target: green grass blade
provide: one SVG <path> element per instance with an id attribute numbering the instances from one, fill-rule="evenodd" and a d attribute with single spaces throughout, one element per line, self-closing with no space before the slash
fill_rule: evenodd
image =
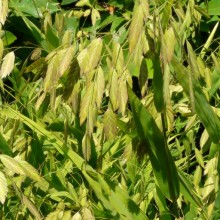
<path id="1" fill-rule="evenodd" d="M 71 160 L 77 167 L 79 169 L 80 169 L 94 191 L 96 195 L 106 208 L 111 210 L 114 212 L 116 211 L 119 215 L 123 216 L 127 219 L 133 220 L 134 219 L 147 220 L 148 218 L 130 198 L 127 192 L 122 190 L 120 187 L 112 183 L 105 181 L 91 166 L 87 165 L 85 167 L 86 161 L 75 152 L 63 144 L 62 140 L 51 132 L 47 131 L 41 122 L 36 122 L 30 119 L 23 115 L 19 112 L 13 109 L 8 106 L 8 108 L 1 111 L 1 115 L 7 115 L 9 118 L 20 119 L 20 121 L 24 123 L 38 134 L 44 136 L 56 149 L 60 153 Z M 110 194 L 107 193 L 106 188 L 110 188 Z M 119 205 L 123 202 L 125 210 Z"/>
<path id="2" fill-rule="evenodd" d="M 154 198 L 157 205 L 160 211 L 160 216 L 161 214 L 160 220 L 171 220 L 172 218 L 169 210 L 166 203 L 166 200 L 163 194 L 160 189 L 156 186 L 156 190 L 154 194 Z"/>
<path id="3" fill-rule="evenodd" d="M 140 101 L 135 95 L 128 85 L 128 90 L 129 98 L 132 110 L 135 123 L 136 124 L 137 132 L 141 142 L 144 143 L 150 159 L 156 179 L 161 190 L 169 198 L 175 200 L 179 195 L 179 181 L 175 164 L 168 148 L 165 142 L 163 135 L 157 126 L 153 118 L 150 114 L 145 108 Z"/>
<path id="4" fill-rule="evenodd" d="M 198 195 L 195 191 L 192 184 L 189 181 L 182 171 L 179 170 L 178 174 L 179 172 L 180 188 L 181 192 L 188 201 L 193 205 L 199 208 L 202 208 L 203 205 L 202 201 Z"/>
<path id="5" fill-rule="evenodd" d="M 129 197 L 126 191 L 125 191 L 118 186 L 105 180 L 100 174 L 92 172 L 92 175 L 89 175 L 90 172 L 85 172 L 87 171 L 83 170 L 83 173 L 89 183 L 92 187 L 98 198 L 102 201 L 106 208 L 107 208 L 113 211 L 115 210 L 118 212 L 121 217 L 120 219 L 127 219 L 131 220 L 135 219 L 142 220 L 147 220 L 148 218 L 139 208 Z"/>
<path id="6" fill-rule="evenodd" d="M 153 61 L 154 73 L 153 80 L 154 98 L 154 103 L 156 108 L 158 112 L 162 112 L 164 108 L 164 104 L 163 89 L 163 76 L 160 64 L 160 59 L 158 55 L 157 55 Z"/>
<path id="7" fill-rule="evenodd" d="M 201 58 L 203 58 L 205 56 L 206 52 L 209 48 L 213 40 L 215 34 L 219 25 L 219 22 L 217 22 L 209 36 L 200 54 Z"/>
<path id="8" fill-rule="evenodd" d="M 5 155 L 12 156 L 12 151 L 5 139 L 1 133 L 0 134 L 0 153 L 7 154 Z"/>
<path id="9" fill-rule="evenodd" d="M 195 80 L 192 79 L 194 98 L 195 110 L 197 114 L 207 130 L 209 134 L 209 135 L 214 143 L 220 143 L 220 122 L 217 116 L 214 112 L 211 106 L 208 102 L 200 87 L 198 85 Z M 189 78 L 189 70 L 188 70 L 174 58 L 172 61 L 172 65 L 176 74 L 177 78 L 179 82 L 182 86 L 187 96 L 190 97 Z"/>

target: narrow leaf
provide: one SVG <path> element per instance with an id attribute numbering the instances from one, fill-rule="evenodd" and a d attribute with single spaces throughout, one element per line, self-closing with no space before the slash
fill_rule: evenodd
<path id="1" fill-rule="evenodd" d="M 71 160 L 77 167 L 79 169 L 80 169 L 94 191 L 96 195 L 105 207 L 113 211 L 113 213 L 117 212 L 126 219 L 131 216 L 133 217 L 129 219 L 147 220 L 148 218 L 139 208 L 129 197 L 129 195 L 118 186 L 111 182 L 111 184 L 108 183 L 109 186 L 113 186 L 111 188 L 110 198 L 106 198 L 106 196 L 102 193 L 104 192 L 96 178 L 99 174 L 91 167 L 87 164 L 85 168 L 85 160 L 72 150 L 63 145 L 63 139 L 55 135 L 51 132 L 47 131 L 41 123 L 37 123 L 23 115 L 19 112 L 9 107 L 8 107 L 7 111 L 1 111 L 1 115 L 6 115 L 11 118 L 17 118 L 19 119 L 39 135 L 43 135 L 57 150 L 60 153 Z M 126 205 L 120 208 L 117 204 L 122 202 Z M 88 172 L 93 174 L 93 178 L 88 175 Z M 130 216 L 125 216 L 124 214 L 128 214 Z M 116 199 L 119 201 L 115 204 Z M 122 209 L 126 206 L 126 210 Z M 114 200 L 111 198 L 114 197 Z"/>
<path id="2" fill-rule="evenodd" d="M 12 151 L 5 139 L 3 135 L 0 133 L 0 152 L 4 154 L 7 154 L 8 156 L 12 156 Z"/>
<path id="3" fill-rule="evenodd" d="M 146 148 L 153 168 L 154 173 L 161 191 L 169 198 L 175 200 L 179 195 L 179 180 L 176 168 L 173 159 L 169 150 L 165 142 L 164 137 L 160 130 L 157 126 L 154 120 L 150 114 L 145 108 L 139 99 L 135 95 L 128 85 L 128 90 L 129 98 L 131 106 L 136 127 L 138 135 L 140 140 Z"/>
<path id="4" fill-rule="evenodd" d="M 160 211 L 161 216 L 160 219 L 161 220 L 170 220 L 172 219 L 171 216 L 170 212 L 167 206 L 165 198 L 159 187 L 156 186 L 156 192 L 154 194 L 154 198 L 157 205 Z"/>
<path id="5" fill-rule="evenodd" d="M 118 186 L 108 182 L 99 174 L 95 172 L 95 177 L 91 178 L 84 170 L 83 173 L 89 183 L 93 188 L 93 189 L 97 196 L 102 202 L 104 206 L 108 209 L 118 213 L 120 217 L 119 219 L 129 219 L 148 220 L 148 218 L 139 208 L 129 197 L 127 193 Z M 106 186 L 110 192 L 108 193 L 108 197 L 106 197 Z M 118 219 L 118 214 L 116 218 Z"/>
<path id="6" fill-rule="evenodd" d="M 156 108 L 158 112 L 162 112 L 163 108 L 164 110 L 164 105 L 163 88 L 163 77 L 160 61 L 160 59 L 158 55 L 154 58 L 153 62 L 154 72 L 153 80 L 154 98 L 154 103 Z"/>
<path id="7" fill-rule="evenodd" d="M 220 143 L 220 122 L 217 116 L 214 112 L 211 106 L 206 99 L 206 98 L 201 89 L 198 85 L 194 79 L 192 79 L 192 83 L 194 95 L 195 109 L 195 110 L 210 136 L 214 143 Z M 184 67 L 180 62 L 175 59 L 177 58 L 173 58 L 172 63 L 172 65 L 176 74 L 177 78 L 179 82 L 182 86 L 184 90 L 188 97 L 190 97 L 191 92 L 189 86 L 190 82 L 189 73 L 190 75 L 189 70 Z"/>
<path id="8" fill-rule="evenodd" d="M 219 24 L 219 22 L 217 22 L 213 29 L 209 35 L 209 36 L 200 53 L 201 58 L 203 58 L 205 56 L 206 52 L 210 46 L 213 40 L 215 34 L 218 28 Z"/>
<path id="9" fill-rule="evenodd" d="M 35 218 L 36 220 L 40 220 L 42 219 L 41 215 L 38 210 L 37 208 L 29 198 L 23 195 L 22 198 L 23 203 L 25 204 L 30 212 Z"/>
<path id="10" fill-rule="evenodd" d="M 23 14 L 22 11 L 21 12 L 17 6 L 16 8 L 16 5 L 14 1 L 10 1 L 10 5 L 11 3 L 16 12 L 23 20 L 26 25 L 30 30 L 31 34 L 34 36 L 37 41 L 37 42 L 42 43 L 42 39 L 46 37 L 45 36 L 42 32 L 32 21 L 28 19 L 28 17 Z"/>
<path id="11" fill-rule="evenodd" d="M 139 82 L 141 92 L 142 98 L 146 93 L 147 88 L 148 80 L 147 82 L 148 78 L 148 71 L 147 62 L 145 58 L 141 60 L 143 61 L 142 62 L 140 67 Z"/>
<path id="12" fill-rule="evenodd" d="M 198 195 L 195 191 L 192 184 L 191 183 L 186 177 L 182 171 L 178 170 L 180 183 L 180 188 L 181 192 L 186 199 L 195 206 L 199 208 L 201 208 L 203 207 L 203 203 L 199 196 Z"/>

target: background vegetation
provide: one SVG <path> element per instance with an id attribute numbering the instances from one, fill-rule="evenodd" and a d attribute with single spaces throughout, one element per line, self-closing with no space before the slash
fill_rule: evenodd
<path id="1" fill-rule="evenodd" d="M 124 0 L 99 1 L 95 0 L 47 0 L 0 0 L 0 137 L 0 219 L 73 219 L 128 219 L 132 220 L 153 219 L 220 219 L 219 171 L 220 117 L 220 79 L 219 22 L 220 8 L 218 0 L 201 1 L 197 0 Z"/>

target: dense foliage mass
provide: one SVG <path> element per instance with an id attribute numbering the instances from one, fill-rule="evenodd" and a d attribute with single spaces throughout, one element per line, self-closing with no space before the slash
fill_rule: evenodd
<path id="1" fill-rule="evenodd" d="M 65 220 L 94 219 L 124 219 L 128 220 L 160 219 L 164 220 L 179 219 L 220 219 L 219 164 L 220 129 L 220 89 L 220 79 L 219 22 L 220 10 L 218 0 L 201 1 L 197 0 L 113 0 L 109 1 L 87 0 L 9 0 L 0 0 L 0 174 L 0 219 L 61 219 Z"/>

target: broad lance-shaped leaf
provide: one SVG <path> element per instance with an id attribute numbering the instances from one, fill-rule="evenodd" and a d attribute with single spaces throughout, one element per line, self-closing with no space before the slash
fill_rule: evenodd
<path id="1" fill-rule="evenodd" d="M 0 173 L 0 201 L 3 205 L 5 201 L 5 197 L 6 198 L 8 192 L 7 181 L 4 174 L 1 172 Z"/>
<path id="2" fill-rule="evenodd" d="M 101 56 L 102 46 L 102 39 L 100 38 L 96 38 L 98 39 L 95 39 L 89 44 L 87 48 L 83 49 L 79 54 L 77 58 L 79 63 L 80 69 L 81 74 L 85 74 L 93 70 L 97 65 L 99 61 Z"/>
<path id="3" fill-rule="evenodd" d="M 166 145 L 165 140 L 163 135 L 157 126 L 153 118 L 143 105 L 139 99 L 135 95 L 128 85 L 128 93 L 132 111 L 138 135 L 140 140 L 145 146 L 150 159 L 155 176 L 159 186 L 161 190 L 166 196 L 174 201 L 179 195 L 179 180 L 176 167 L 170 152 Z"/>
<path id="4" fill-rule="evenodd" d="M 3 61 L 0 71 L 0 77 L 3 78 L 7 77 L 12 71 L 14 67 L 15 56 L 14 52 L 9 52 L 8 55 L 7 53 L 3 59 Z"/>
<path id="5" fill-rule="evenodd" d="M 200 119 L 204 125 L 209 135 L 214 143 L 220 143 L 220 122 L 217 116 L 214 112 L 211 106 L 208 102 L 206 98 L 198 84 L 197 84 L 195 80 L 192 79 L 192 82 L 194 97 L 195 110 Z M 190 95 L 189 80 L 190 80 L 189 75 L 191 74 L 188 69 L 187 69 L 181 64 L 179 62 L 176 58 L 173 58 L 172 63 L 173 68 L 176 74 L 177 78 L 179 82 L 182 86 L 184 90 L 188 97 L 190 97 L 191 93 Z"/>

